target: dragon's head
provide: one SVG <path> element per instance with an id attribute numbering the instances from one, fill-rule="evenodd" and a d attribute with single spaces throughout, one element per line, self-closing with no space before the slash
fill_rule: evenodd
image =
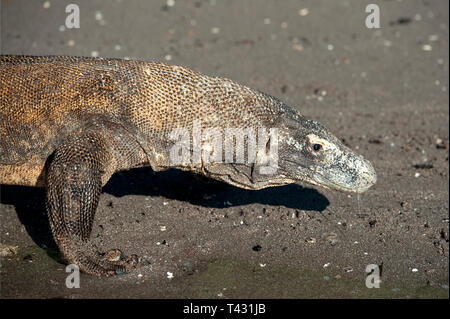
<path id="1" fill-rule="evenodd" d="M 361 193 L 369 189 L 377 180 L 375 171 L 370 162 L 352 151 L 327 129 L 319 123 L 305 118 L 295 113 L 291 116 L 284 117 L 281 121 L 281 126 L 278 132 L 278 174 L 282 174 L 295 181 L 304 182 L 339 191 Z"/>

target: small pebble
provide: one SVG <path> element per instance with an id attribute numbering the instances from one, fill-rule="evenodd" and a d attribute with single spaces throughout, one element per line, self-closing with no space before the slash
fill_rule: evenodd
<path id="1" fill-rule="evenodd" d="M 428 44 L 426 44 L 422 46 L 422 50 L 425 51 L 432 51 L 432 46 Z"/>
<path id="2" fill-rule="evenodd" d="M 160 231 L 166 231 L 166 226 L 160 226 Z"/>
<path id="3" fill-rule="evenodd" d="M 170 279 L 174 278 L 174 276 L 172 272 L 167 272 L 167 278 Z"/>
<path id="4" fill-rule="evenodd" d="M 421 176 L 421 174 L 417 172 L 416 172 L 414 176 L 416 177 L 414 178 L 417 178 Z"/>
<path id="5" fill-rule="evenodd" d="M 103 20 L 103 16 L 101 12 L 102 11 L 95 11 L 95 19 L 98 21 Z"/>
<path id="6" fill-rule="evenodd" d="M 50 8 L 51 5 L 50 1 L 45 1 L 43 4 L 43 8 L 46 9 Z"/>
<path id="7" fill-rule="evenodd" d="M 264 20 L 264 24 L 268 25 L 269 24 L 271 23 L 271 19 L 269 18 L 265 18 Z"/>
<path id="8" fill-rule="evenodd" d="M 346 273 L 353 272 L 353 268 L 351 267 L 345 267 L 344 270 Z"/>
<path id="9" fill-rule="evenodd" d="M 437 41 L 439 39 L 438 35 L 432 34 L 434 35 L 429 35 L 428 40 L 432 42 Z"/>
<path id="10" fill-rule="evenodd" d="M 75 45 L 75 41 L 73 40 L 69 40 L 67 43 L 68 46 L 73 47 Z"/>
<path id="11" fill-rule="evenodd" d="M 212 27 L 214 28 L 211 28 L 211 33 L 214 34 L 218 34 L 220 32 L 220 28 L 216 27 Z"/>
<path id="12" fill-rule="evenodd" d="M 307 8 L 302 8 L 304 9 L 300 9 L 298 13 L 300 16 L 304 16 L 308 15 L 309 11 Z"/>
<path id="13" fill-rule="evenodd" d="M 418 269 L 417 268 L 413 268 L 412 271 L 412 272 L 416 273 L 414 272 L 418 272 Z"/>
<path id="14" fill-rule="evenodd" d="M 60 25 L 59 28 L 59 30 L 60 32 L 64 32 L 65 30 L 66 29 L 64 25 Z"/>
<path id="15" fill-rule="evenodd" d="M 391 47 L 392 46 L 392 42 L 388 40 L 384 40 L 383 43 L 386 47 Z"/>
<path id="16" fill-rule="evenodd" d="M 173 7 L 175 4 L 175 0 L 167 0 L 166 4 L 168 5 L 166 6 Z"/>
<path id="17" fill-rule="evenodd" d="M 19 246 L 15 245 L 11 245 L 1 244 L 0 242 L 0 257 L 7 257 L 11 258 L 17 255 L 19 248 Z"/>
<path id="18" fill-rule="evenodd" d="M 97 51 L 92 51 L 91 54 L 92 57 L 98 57 L 99 56 L 99 52 Z"/>
<path id="19" fill-rule="evenodd" d="M 326 268 L 330 266 L 331 264 L 332 263 L 327 263 L 323 265 L 323 268 Z"/>
<path id="20" fill-rule="evenodd" d="M 117 44 L 114 46 L 114 48 L 116 51 L 120 51 L 121 49 L 121 45 Z"/>
<path id="21" fill-rule="evenodd" d="M 295 50 L 298 51 L 303 51 L 304 49 L 304 47 L 300 44 L 295 44 L 291 47 Z"/>
<path id="22" fill-rule="evenodd" d="M 164 58 L 167 62 L 168 61 L 172 60 L 172 56 L 169 54 L 168 54 L 164 56 Z"/>
<path id="23" fill-rule="evenodd" d="M 261 250 L 263 248 L 259 245 L 254 245 L 256 246 L 252 247 L 252 250 L 257 252 Z"/>

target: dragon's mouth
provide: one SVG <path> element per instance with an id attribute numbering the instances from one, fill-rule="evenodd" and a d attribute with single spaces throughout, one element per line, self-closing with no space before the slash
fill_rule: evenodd
<path id="1" fill-rule="evenodd" d="M 338 181 L 334 180 L 324 173 L 324 171 L 315 169 L 307 168 L 305 176 L 304 181 L 310 184 L 337 191 L 345 192 L 358 193 L 358 194 L 363 193 L 376 183 L 377 179 L 375 171 L 371 164 L 366 160 L 363 165 L 360 166 L 360 170 L 357 171 L 357 175 L 349 178 L 343 178 Z"/>
<path id="2" fill-rule="evenodd" d="M 327 189 L 331 189 L 336 191 L 358 193 L 358 194 L 363 193 L 369 189 L 370 187 L 374 185 L 376 181 L 376 177 L 375 176 L 375 181 L 372 183 L 367 183 L 366 185 L 358 187 L 350 187 L 346 185 L 348 184 L 339 184 L 327 179 L 322 175 L 321 176 L 320 174 L 321 178 L 316 178 L 316 180 L 313 179 L 309 181 L 308 182 L 314 185 L 322 187 Z M 321 179 L 318 183 L 317 179 Z"/>

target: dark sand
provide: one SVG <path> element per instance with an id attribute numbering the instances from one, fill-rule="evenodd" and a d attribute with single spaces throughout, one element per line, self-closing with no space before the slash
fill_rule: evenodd
<path id="1" fill-rule="evenodd" d="M 209 185 L 196 180 L 189 174 L 175 171 L 154 173 L 148 168 L 116 174 L 104 188 L 91 237 L 101 249 L 119 248 L 128 254 L 135 253 L 148 258 L 152 264 L 130 274 L 106 279 L 82 274 L 80 289 L 66 289 L 64 265 L 59 263 L 51 237 L 44 207 L 44 193 L 41 189 L 1 186 L 0 243 L 19 245 L 19 253 L 14 259 L 1 258 L 1 298 L 380 298 L 448 298 L 449 272 L 449 100 L 448 1 L 379 1 L 381 12 L 381 29 L 365 28 L 365 7 L 361 1 L 176 1 L 174 6 L 167 6 L 165 1 L 80 1 L 81 29 L 60 31 L 65 19 L 64 6 L 72 1 L 49 1 L 50 7 L 44 9 L 44 1 L 5 1 L 1 0 L 1 54 L 101 56 L 157 60 L 185 66 L 209 75 L 224 76 L 278 97 L 308 117 L 319 121 L 375 165 L 379 182 L 358 200 L 356 196 L 338 193 L 307 185 L 293 185 L 250 192 L 226 185 Z M 381 289 L 369 289 L 365 287 L 366 266 L 370 264 L 382 265 Z"/>

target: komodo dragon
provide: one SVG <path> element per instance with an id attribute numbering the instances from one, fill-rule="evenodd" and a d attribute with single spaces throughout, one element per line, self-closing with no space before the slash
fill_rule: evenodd
<path id="1" fill-rule="evenodd" d="M 108 276 L 131 271 L 140 263 L 136 255 L 119 258 L 120 250 L 112 250 L 106 254 L 99 253 L 89 239 L 101 189 L 115 172 L 149 165 L 155 172 L 172 168 L 187 170 L 246 189 L 258 189 L 298 182 L 304 182 L 341 191 L 362 193 L 376 182 L 376 174 L 371 164 L 361 156 L 354 153 L 319 123 L 307 119 L 274 97 L 235 83 L 228 79 L 202 75 L 187 68 L 160 63 L 113 59 L 52 56 L 45 57 L 19 56 L 0 56 L 0 183 L 7 184 L 46 187 L 46 205 L 52 233 L 65 261 L 76 264 L 85 273 Z M 269 137 L 265 148 L 277 138 L 277 152 L 262 153 L 259 147 L 255 161 L 237 162 L 224 161 L 176 162 L 170 160 L 170 151 L 176 143 L 171 135 L 177 128 L 186 128 L 191 135 L 195 119 L 201 123 L 201 128 L 216 128 L 222 131 L 227 128 L 277 128 L 277 134 Z M 257 169 L 268 163 L 268 159 L 277 159 L 276 171 L 264 174 Z M 246 146 L 252 140 L 246 137 Z M 189 152 L 193 152 L 193 146 L 188 147 Z"/>

